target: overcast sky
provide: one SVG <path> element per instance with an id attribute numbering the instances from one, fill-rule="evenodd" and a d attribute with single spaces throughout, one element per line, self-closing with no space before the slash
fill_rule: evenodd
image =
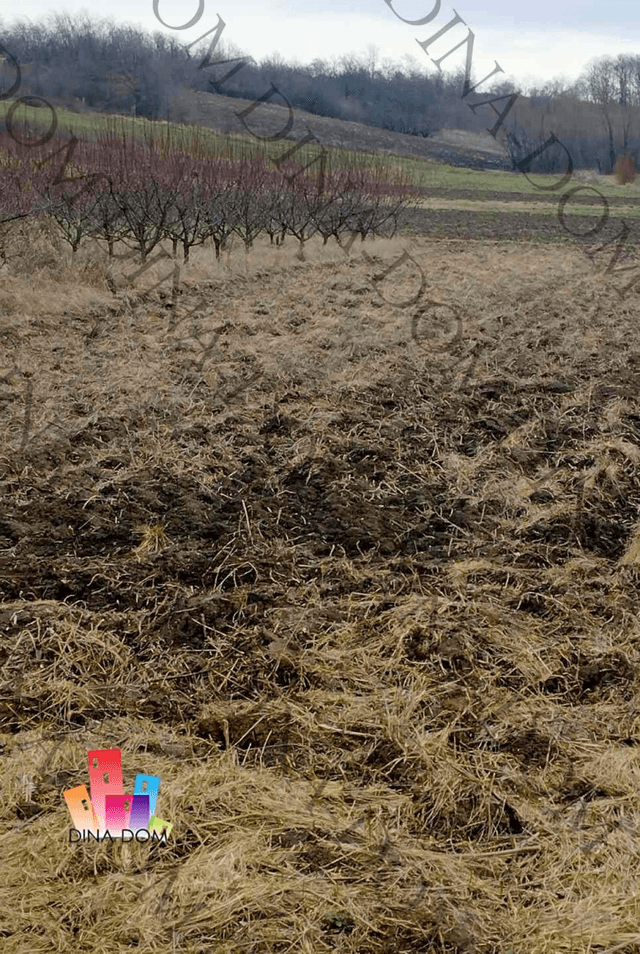
<path id="1" fill-rule="evenodd" d="M 258 59 L 277 52 L 287 61 L 311 62 L 315 58 L 329 59 L 349 53 L 364 53 L 369 45 L 376 46 L 380 59 L 402 60 L 408 53 L 435 75 L 437 68 L 429 57 L 437 59 L 466 38 L 468 26 L 475 34 L 473 68 L 478 81 L 494 69 L 496 59 L 504 71 L 490 81 L 505 80 L 520 88 L 558 78 L 573 81 L 592 57 L 622 53 L 640 53 L 640 6 L 630 0 L 560 0 L 538 0 L 522 9 L 520 3 L 503 0 L 456 0 L 455 10 L 467 25 L 459 24 L 430 46 L 427 55 L 415 40 L 426 40 L 455 17 L 454 7 L 444 0 L 436 17 L 420 28 L 403 23 L 393 11 L 410 21 L 426 17 L 435 9 L 436 0 L 393 0 L 391 10 L 384 0 L 235 0 L 205 0 L 205 11 L 195 27 L 179 31 L 167 30 L 154 16 L 152 0 L 113 0 L 106 6 L 87 7 L 86 0 L 68 0 L 61 6 L 48 0 L 21 0 L 20 8 L 0 10 L 4 22 L 26 17 L 35 23 L 52 11 L 112 16 L 118 23 L 130 23 L 149 31 L 172 33 L 187 45 L 218 23 L 218 13 L 227 25 L 222 38 Z M 159 14 L 166 23 L 180 25 L 192 18 L 198 9 L 198 0 L 160 0 Z M 441 62 L 443 70 L 463 68 L 467 49 L 465 45 Z"/>

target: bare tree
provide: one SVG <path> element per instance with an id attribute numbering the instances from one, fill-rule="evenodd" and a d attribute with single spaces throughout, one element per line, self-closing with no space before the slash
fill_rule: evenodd
<path id="1" fill-rule="evenodd" d="M 369 76 L 373 81 L 378 73 L 379 53 L 378 47 L 373 44 L 368 44 L 366 48 L 367 54 L 366 63 Z"/>
<path id="2" fill-rule="evenodd" d="M 612 58 L 606 56 L 591 61 L 584 72 L 584 83 L 589 99 L 598 106 L 608 136 L 609 150 L 610 172 L 615 168 L 616 153 L 613 122 L 614 106 L 620 97 L 620 71 L 616 72 L 616 65 Z"/>

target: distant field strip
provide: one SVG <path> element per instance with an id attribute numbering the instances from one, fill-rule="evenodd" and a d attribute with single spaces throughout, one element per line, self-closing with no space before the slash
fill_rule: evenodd
<path id="1" fill-rule="evenodd" d="M 462 210 L 468 211 L 505 214 L 526 212 L 534 215 L 547 216 L 557 216 L 559 203 L 549 203 L 549 205 L 531 204 L 521 202 L 497 201 L 485 202 L 466 199 L 449 199 L 437 197 L 422 200 L 418 203 L 418 207 L 424 209 Z M 575 215 L 584 216 L 602 216 L 605 208 L 602 203 L 578 206 L 569 200 L 564 208 L 564 217 Z M 615 205 L 615 214 L 617 218 L 623 215 L 628 218 L 640 218 L 640 205 L 629 205 L 621 206 Z"/>
<path id="2" fill-rule="evenodd" d="M 570 189 L 581 188 L 576 197 L 595 196 L 596 192 L 608 197 L 619 198 L 624 194 L 640 199 L 640 179 L 623 187 L 616 185 L 614 176 L 599 176 L 595 182 L 581 179 L 582 170 L 575 170 L 570 179 L 554 190 L 543 191 L 540 186 L 547 188 L 552 184 L 560 184 L 566 172 L 547 174 L 536 173 L 527 178 L 524 173 L 516 172 L 472 169 L 401 157 L 400 161 L 404 169 L 418 185 L 427 189 L 434 188 L 455 190 L 472 189 L 481 192 L 507 192 L 523 195 L 544 195 L 557 200 Z"/>

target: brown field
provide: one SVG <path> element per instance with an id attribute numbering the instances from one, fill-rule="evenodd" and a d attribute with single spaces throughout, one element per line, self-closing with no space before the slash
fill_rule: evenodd
<path id="1" fill-rule="evenodd" d="M 639 291 L 617 294 L 633 275 L 605 275 L 613 246 L 590 259 L 552 215 L 499 211 L 494 222 L 473 211 L 416 211 L 411 234 L 353 244 L 349 253 L 311 241 L 302 260 L 294 244 L 230 249 L 218 265 L 209 246 L 195 250 L 173 300 L 168 259 L 128 282 L 137 265 L 109 266 L 102 252 L 83 246 L 73 264 L 53 231 L 29 221 L 15 228 L 15 255 L 0 273 L 0 473 L 3 507 L 0 516 L 0 933 L 2 954 L 53 954 L 339 952 L 346 954 L 632 954 L 640 949 L 638 877 L 640 640 L 638 621 L 640 458 Z M 121 747 L 126 789 L 138 771 L 161 776 L 160 816 L 174 824 L 168 846 L 69 844 L 64 790 L 88 782 L 86 750 Z M 388 271 L 406 249 L 422 269 L 430 308 L 392 304 L 417 298 L 421 279 L 411 262 Z M 613 205 L 610 225 L 591 241 L 593 249 L 621 232 Z M 436 238 L 436 224 L 448 235 L 460 224 L 474 239 Z M 519 242 L 536 221 L 541 245 Z"/>

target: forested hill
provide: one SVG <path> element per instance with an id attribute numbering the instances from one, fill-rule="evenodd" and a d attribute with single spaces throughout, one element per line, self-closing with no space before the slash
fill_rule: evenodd
<path id="1" fill-rule="evenodd" d="M 253 100 L 263 96 L 273 82 L 292 106 L 319 116 L 337 118 L 425 138 L 442 126 L 469 125 L 471 114 L 459 98 L 465 77 L 462 68 L 456 74 L 438 73 L 425 67 L 379 66 L 373 53 L 363 61 L 352 55 L 332 64 L 317 60 L 310 65 L 291 65 L 276 57 L 253 63 L 249 53 L 225 45 L 223 35 L 212 56 L 213 62 L 239 56 L 237 63 L 200 68 L 212 36 L 191 51 L 178 39 L 158 32 L 150 34 L 126 25 L 81 15 L 56 14 L 39 23 L 19 22 L 1 29 L 4 51 L 20 63 L 25 92 L 78 108 L 174 120 L 181 122 L 195 121 L 192 97 L 184 96 L 185 89 Z"/>

